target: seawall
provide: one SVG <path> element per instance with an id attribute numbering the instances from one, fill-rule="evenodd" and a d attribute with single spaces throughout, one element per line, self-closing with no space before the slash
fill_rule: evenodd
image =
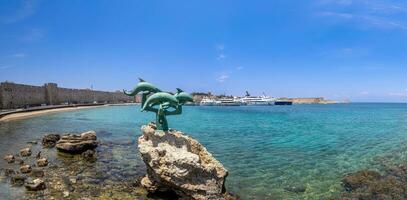
<path id="1" fill-rule="evenodd" d="M 128 96 L 120 92 L 116 92 L 96 91 L 88 89 L 77 89 L 61 88 L 55 83 L 47 83 L 42 86 L 36 86 L 12 83 L 8 82 L 2 82 L 0 85 L 0 109 L 14 109 L 29 106 L 50 105 L 73 104 L 109 103 L 118 103 L 133 102 L 134 98 Z"/>

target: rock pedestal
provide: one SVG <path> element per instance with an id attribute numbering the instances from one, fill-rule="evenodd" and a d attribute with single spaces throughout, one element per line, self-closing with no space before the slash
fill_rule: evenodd
<path id="1" fill-rule="evenodd" d="M 97 139 L 95 131 L 88 131 L 78 135 L 71 134 L 63 135 L 56 145 L 56 148 L 60 151 L 68 153 L 81 153 L 87 150 L 96 148 L 98 145 Z"/>
<path id="2" fill-rule="evenodd" d="M 228 173 L 221 163 L 214 158 L 198 141 L 178 131 L 169 131 L 167 132 L 156 130 L 154 123 L 141 127 L 142 135 L 138 140 L 138 148 L 147 167 L 147 175 L 142 179 L 141 183 L 149 192 L 166 191 L 173 191 L 183 198 L 192 199 L 226 199 L 227 196 L 224 185 Z"/>

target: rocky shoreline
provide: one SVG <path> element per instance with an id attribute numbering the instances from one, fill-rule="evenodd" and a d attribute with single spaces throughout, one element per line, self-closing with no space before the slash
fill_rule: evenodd
<path id="1" fill-rule="evenodd" d="M 199 142 L 179 132 L 171 131 L 154 139 L 162 139 L 157 145 L 164 147 L 159 155 L 162 163 L 166 160 L 168 169 L 161 168 L 161 173 L 151 164 L 152 160 L 148 160 L 145 156 L 157 151 L 151 144 L 153 137 L 149 137 L 148 133 L 157 136 L 152 123 L 147 126 L 143 126 L 143 135 L 139 138 L 139 142 L 101 142 L 97 140 L 97 134 L 93 131 L 89 131 L 79 134 L 66 134 L 62 135 L 53 133 L 45 134 L 41 141 L 31 141 L 17 153 L 4 155 L 4 159 L 9 166 L 1 170 L 0 179 L 9 183 L 11 187 L 24 188 L 23 199 L 163 199 L 236 199 L 236 197 L 226 192 L 224 185 L 227 171 Z M 146 164 L 136 160 L 137 156 L 131 155 L 127 158 L 115 157 L 123 154 L 116 151 L 121 150 L 128 152 L 130 148 L 135 150 L 137 145 Z M 166 151 L 165 155 L 178 155 L 172 161 L 165 157 L 162 151 Z M 161 179 L 163 174 L 170 175 L 167 180 Z M 135 161 L 129 163 L 129 158 Z M 187 166 L 188 170 L 181 168 Z M 150 133 L 146 128 L 150 128 Z"/>
<path id="2" fill-rule="evenodd" d="M 132 166 L 128 166 L 123 171 L 123 165 L 120 158 L 116 158 L 117 151 L 126 151 L 131 148 L 135 150 L 135 143 L 122 143 L 118 144 L 109 142 L 102 143 L 96 140 L 96 133 L 92 131 L 78 135 L 68 134 L 61 136 L 58 134 L 47 134 L 42 138 L 42 146 L 39 141 L 30 141 L 27 146 L 17 153 L 4 155 L 4 160 L 9 163 L 7 168 L 1 169 L 0 174 L 0 179 L 9 183 L 11 187 L 20 188 L 25 188 L 22 199 L 135 199 L 149 199 L 147 191 L 139 186 L 140 179 L 145 173 L 145 167 L 140 165 Z M 134 158 L 123 158 L 127 160 Z M 97 149 L 95 145 L 97 142 Z"/>
<path id="3" fill-rule="evenodd" d="M 142 127 L 142 134 L 137 141 L 102 142 L 97 139 L 96 132 L 90 131 L 79 134 L 69 134 L 61 135 L 53 133 L 44 135 L 43 140 L 28 141 L 25 147 L 11 154 L 5 154 L 3 158 L 8 166 L 0 170 L 0 181 L 9 183 L 12 188 L 19 188 L 23 191 L 21 199 L 185 199 L 237 199 L 237 197 L 227 192 L 224 186 L 228 172 L 198 141 L 178 131 L 172 130 L 165 132 L 155 131 L 154 123 Z M 356 171 L 345 175 L 342 180 L 343 191 L 330 199 L 346 200 L 351 199 L 407 199 L 407 163 L 393 163 L 385 158 L 377 157 L 377 165 L 382 165 L 381 169 Z M 286 190 L 303 192 L 303 188 L 289 188 Z M 128 152 L 133 152 L 138 155 L 129 155 Z M 141 154 L 141 158 L 137 152 L 137 147 Z"/>

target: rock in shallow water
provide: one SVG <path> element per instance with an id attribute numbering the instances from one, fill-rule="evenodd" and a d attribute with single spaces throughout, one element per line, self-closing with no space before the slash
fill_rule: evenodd
<path id="1" fill-rule="evenodd" d="M 15 157 L 14 156 L 9 154 L 10 155 L 6 155 L 4 158 L 4 160 L 8 163 L 14 163 L 15 161 Z"/>
<path id="2" fill-rule="evenodd" d="M 32 168 L 31 175 L 31 176 L 39 178 L 39 177 L 43 177 L 45 175 L 44 171 L 40 168 Z"/>
<path id="3" fill-rule="evenodd" d="M 337 199 L 343 200 L 358 199 L 379 199 L 387 199 L 391 200 L 396 199 L 407 199 L 407 179 L 404 177 L 407 177 L 407 167 L 404 166 L 392 167 L 387 173 L 385 173 L 382 175 L 376 171 L 364 170 L 346 175 L 342 181 L 343 185 L 347 192 L 342 193 Z"/>
<path id="4" fill-rule="evenodd" d="M 20 154 L 22 157 L 26 157 L 31 156 L 32 152 L 30 148 L 25 148 L 20 150 Z"/>
<path id="5" fill-rule="evenodd" d="M 82 153 L 82 158 L 87 161 L 90 162 L 95 162 L 97 160 L 97 156 L 95 150 L 86 150 L 86 151 Z"/>
<path id="6" fill-rule="evenodd" d="M 94 149 L 98 146 L 98 142 L 95 140 L 97 139 L 95 131 L 90 131 L 83 133 L 80 135 L 69 134 L 62 136 L 60 140 L 57 142 L 56 147 L 58 150 L 63 152 L 75 154 L 85 152 L 83 151 Z"/>
<path id="7" fill-rule="evenodd" d="M 25 175 L 19 174 L 15 174 L 17 175 L 13 175 L 10 180 L 12 185 L 15 186 L 22 186 L 27 177 Z"/>
<path id="8" fill-rule="evenodd" d="M 15 174 L 17 173 L 13 170 L 15 169 L 7 168 L 5 169 L 4 170 L 4 175 L 6 176 L 10 176 Z"/>
<path id="9" fill-rule="evenodd" d="M 45 183 L 43 180 L 36 178 L 38 179 L 36 179 L 32 181 L 30 181 L 26 183 L 25 184 L 26 189 L 32 191 L 44 190 L 46 188 Z"/>
<path id="10" fill-rule="evenodd" d="M 20 167 L 21 174 L 22 173 L 30 173 L 32 169 L 30 165 L 24 165 Z"/>
<path id="11" fill-rule="evenodd" d="M 38 167 L 44 167 L 48 165 L 48 161 L 47 158 L 41 158 L 36 161 Z"/>
<path id="12" fill-rule="evenodd" d="M 57 142 L 60 138 L 60 135 L 58 134 L 48 134 L 43 137 L 42 142 L 43 146 L 47 148 L 51 148 L 55 146 Z"/>
<path id="13" fill-rule="evenodd" d="M 145 188 L 151 192 L 162 191 L 174 191 L 183 198 L 202 199 L 227 199 L 224 183 L 228 173 L 221 163 L 214 158 L 198 141 L 178 131 L 173 131 L 165 132 L 156 130 L 154 125 L 150 124 L 141 128 L 143 134 L 138 140 L 138 148 L 147 167 L 147 176 L 142 179 L 141 183 Z"/>

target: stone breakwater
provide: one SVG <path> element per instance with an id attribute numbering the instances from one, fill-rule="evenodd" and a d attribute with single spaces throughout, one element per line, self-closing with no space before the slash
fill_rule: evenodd
<path id="1" fill-rule="evenodd" d="M 214 158 L 211 153 L 208 152 L 205 147 L 196 140 L 186 135 L 179 131 L 171 130 L 166 132 L 157 130 L 154 124 L 151 123 L 141 128 L 142 134 L 138 140 L 138 147 L 147 168 L 147 175 L 141 181 L 141 185 L 145 187 L 150 193 L 173 191 L 182 198 L 203 200 L 206 199 L 232 199 L 234 198 L 225 191 L 225 182 L 228 172 L 221 163 Z"/>

